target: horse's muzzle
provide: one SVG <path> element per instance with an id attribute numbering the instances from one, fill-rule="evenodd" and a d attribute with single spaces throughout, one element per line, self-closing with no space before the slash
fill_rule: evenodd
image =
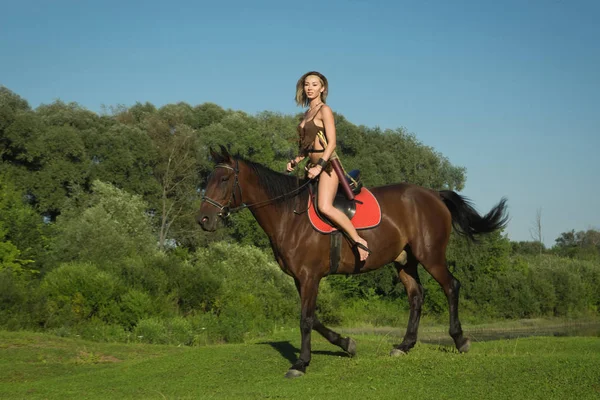
<path id="1" fill-rule="evenodd" d="M 201 214 L 199 214 L 196 218 L 197 221 L 201 228 L 206 231 L 211 232 L 215 231 L 217 226 L 217 218 L 214 217 L 212 218 L 207 215 Z"/>

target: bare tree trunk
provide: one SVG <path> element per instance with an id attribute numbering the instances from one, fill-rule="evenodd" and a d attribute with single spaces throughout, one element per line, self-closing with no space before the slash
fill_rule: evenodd
<path id="1" fill-rule="evenodd" d="M 531 229 L 530 227 L 530 235 L 534 241 L 539 243 L 539 250 L 541 256 L 543 248 L 544 247 L 543 243 L 542 226 L 542 209 L 541 207 L 536 210 L 536 216 Z"/>

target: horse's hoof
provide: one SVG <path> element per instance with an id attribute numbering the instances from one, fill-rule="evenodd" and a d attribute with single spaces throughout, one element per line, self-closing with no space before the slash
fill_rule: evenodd
<path id="1" fill-rule="evenodd" d="M 285 375 L 285 377 L 291 379 L 300 377 L 304 376 L 305 373 L 295 369 L 289 369 Z"/>
<path id="2" fill-rule="evenodd" d="M 395 348 L 390 352 L 390 356 L 394 357 L 398 357 L 403 356 L 407 354 L 405 351 Z"/>
<path id="3" fill-rule="evenodd" d="M 471 343 L 469 339 L 466 339 L 464 343 L 458 348 L 458 351 L 461 353 L 467 353 L 470 349 Z"/>
<path id="4" fill-rule="evenodd" d="M 352 338 L 348 338 L 348 345 L 346 351 L 351 357 L 354 357 L 356 354 L 356 343 Z"/>

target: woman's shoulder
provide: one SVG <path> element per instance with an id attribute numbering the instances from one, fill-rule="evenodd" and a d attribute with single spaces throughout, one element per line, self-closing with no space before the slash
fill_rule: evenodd
<path id="1" fill-rule="evenodd" d="M 332 108 L 328 105 L 326 104 L 324 104 L 320 107 L 319 112 L 322 113 L 329 113 L 329 114 L 333 113 L 333 112 Z"/>

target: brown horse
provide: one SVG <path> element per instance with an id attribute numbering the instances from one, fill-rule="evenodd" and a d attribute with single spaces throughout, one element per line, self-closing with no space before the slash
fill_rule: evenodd
<path id="1" fill-rule="evenodd" d="M 507 221 L 504 198 L 485 216 L 480 216 L 466 199 L 452 191 L 436 191 L 410 184 L 401 183 L 370 189 L 380 203 L 382 219 L 378 227 L 361 231 L 361 235 L 366 239 L 373 253 L 362 263 L 356 250 L 345 242 L 337 274 L 363 273 L 374 270 L 393 262 L 406 289 L 410 306 L 408 326 L 402 343 L 390 351 L 393 356 L 406 353 L 415 345 L 423 300 L 423 288 L 418 278 L 417 267 L 419 262 L 443 288 L 449 304 L 450 326 L 449 332 L 459 352 L 467 352 L 470 346 L 470 340 L 464 337 L 458 315 L 459 282 L 447 268 L 445 253 L 452 227 L 472 240 L 479 234 L 488 233 L 503 227 Z M 286 377 L 303 376 L 311 359 L 311 333 L 313 329 L 352 356 L 356 353 L 356 345 L 353 339 L 341 335 L 324 326 L 315 315 L 316 301 L 320 280 L 330 273 L 329 265 L 330 241 L 328 237 L 314 230 L 306 214 L 295 212 L 295 207 L 301 210 L 307 209 L 308 194 L 303 180 L 299 186 L 295 177 L 273 171 L 259 164 L 231 155 L 221 146 L 221 154 L 210 151 L 217 165 L 209 177 L 197 219 L 203 230 L 214 231 L 217 227 L 217 222 L 236 209 L 248 207 L 269 238 L 276 259 L 283 271 L 294 278 L 301 300 L 301 348 L 299 358 L 287 372 Z"/>

